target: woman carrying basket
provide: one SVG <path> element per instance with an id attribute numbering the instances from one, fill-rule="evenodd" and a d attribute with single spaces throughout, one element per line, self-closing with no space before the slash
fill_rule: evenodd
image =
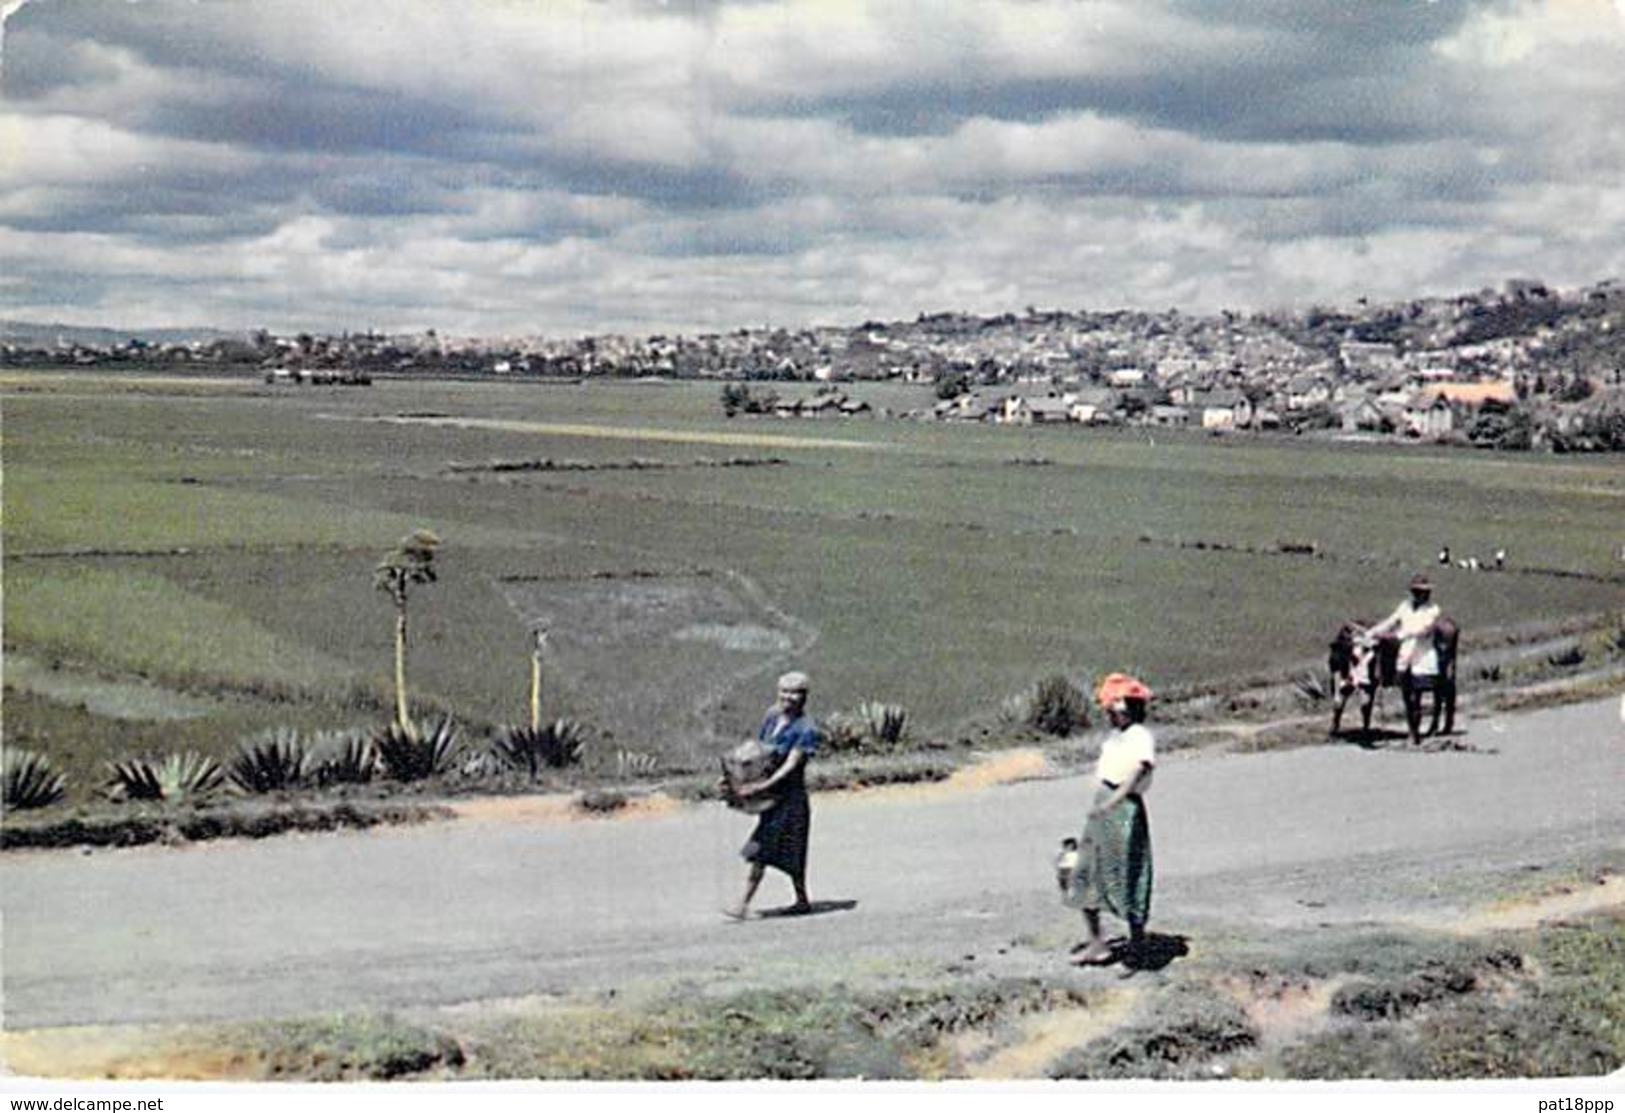
<path id="1" fill-rule="evenodd" d="M 740 853 L 750 865 L 743 897 L 726 915 L 743 920 L 768 866 L 787 873 L 795 890 L 795 903 L 786 911 L 798 915 L 812 910 L 805 883 L 807 849 L 810 830 L 810 806 L 804 778 L 806 760 L 815 752 L 819 739 L 816 725 L 805 711 L 810 683 L 805 673 L 789 672 L 778 679 L 778 702 L 768 713 L 758 731 L 758 740 L 772 747 L 780 757 L 773 772 L 763 780 L 739 786 L 734 792 L 742 799 L 764 795 L 775 797 L 775 802 L 759 816 L 756 827 Z"/>
<path id="2" fill-rule="evenodd" d="M 1096 766 L 1096 789 L 1077 850 L 1077 861 L 1065 890 L 1064 903 L 1081 910 L 1089 936 L 1074 960 L 1079 965 L 1106 965 L 1117 957 L 1102 936 L 1100 912 L 1102 906 L 1127 922 L 1130 932 L 1129 947 L 1136 952 L 1143 947 L 1151 900 L 1153 876 L 1151 844 L 1144 794 L 1150 787 L 1155 764 L 1154 738 L 1144 723 L 1151 691 L 1143 682 L 1120 672 L 1105 677 L 1096 694 L 1114 729 L 1103 745 Z"/>

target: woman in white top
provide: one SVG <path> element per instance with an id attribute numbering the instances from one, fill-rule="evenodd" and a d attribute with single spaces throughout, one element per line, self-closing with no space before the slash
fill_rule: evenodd
<path id="1" fill-rule="evenodd" d="M 1131 949 L 1142 948 L 1150 909 L 1153 875 L 1148 816 L 1143 798 L 1151 783 L 1155 764 L 1154 738 L 1144 722 L 1151 691 L 1140 680 L 1115 672 L 1102 681 L 1096 697 L 1115 729 L 1103 744 L 1096 766 L 1097 786 L 1078 847 L 1077 863 L 1065 891 L 1065 903 L 1082 911 L 1088 937 L 1074 961 L 1082 965 L 1105 965 L 1117 957 L 1102 936 L 1100 913 L 1102 906 L 1128 923 Z"/>

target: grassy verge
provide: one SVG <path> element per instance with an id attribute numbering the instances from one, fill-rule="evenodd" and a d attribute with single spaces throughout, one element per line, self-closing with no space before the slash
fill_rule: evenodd
<path id="1" fill-rule="evenodd" d="M 237 744 L 272 723 L 238 705 L 224 714 L 189 722 L 116 722 L 24 693 L 8 693 L 8 744 L 27 749 L 55 739 L 56 768 L 78 778 L 77 790 L 57 804 L 31 811 L 8 811 L 0 825 L 0 849 L 82 845 L 131 845 L 227 837 L 258 837 L 290 831 L 419 821 L 433 800 L 485 795 L 574 794 L 577 806 L 594 815 L 613 816 L 642 796 L 657 794 L 692 803 L 718 799 L 714 772 L 659 769 L 658 761 L 642 774 L 629 774 L 606 739 L 593 741 L 582 764 L 546 772 L 538 781 L 492 764 L 489 732 L 467 732 L 447 772 L 408 783 L 380 780 L 346 790 L 294 789 L 269 797 L 236 795 L 222 790 L 159 817 L 107 796 L 105 752 L 162 754 L 190 749 L 225 760 Z M 827 754 L 810 768 L 809 787 L 823 791 L 943 782 L 988 753 L 1018 747 L 1046 750 L 1045 776 L 1082 771 L 1093 758 L 1078 739 L 1057 739 L 1007 719 L 964 731 L 952 741 L 914 740 L 902 745 Z M 1165 709 L 1174 723 L 1159 730 L 1159 746 L 1166 751 L 1214 746 L 1243 754 L 1326 742 L 1325 719 L 1301 706 L 1281 705 L 1278 688 L 1230 698 L 1229 706 L 1250 708 L 1255 719 L 1213 719 L 1209 694 L 1192 697 L 1198 705 Z M 1619 668 L 1520 689 L 1505 688 L 1476 696 L 1500 711 L 1529 710 L 1609 696 L 1618 692 Z M 287 704 L 280 722 L 300 721 L 301 704 Z M 1290 717 L 1260 722 L 1255 717 L 1290 710 Z M 314 704 L 303 711 L 317 721 L 326 708 Z"/>
<path id="2" fill-rule="evenodd" d="M 0 850 L 29 849 L 56 849 L 79 846 L 114 847 L 210 840 L 220 838 L 261 838 L 293 832 L 312 832 L 419 823 L 450 817 L 448 809 L 431 803 L 400 800 L 329 799 L 325 800 L 229 801 L 182 804 L 146 803 L 116 810 L 88 811 L 68 816 L 9 816 L 0 830 Z"/>
<path id="3" fill-rule="evenodd" d="M 1056 959 L 1050 974 L 969 976 L 953 970 L 867 973 L 845 981 L 837 970 L 797 985 L 749 989 L 734 982 L 681 984 L 650 993 L 596 995 L 396 1014 L 350 1014 L 184 1029 L 149 1038 L 144 1053 L 95 1068 L 107 1076 L 347 1081 L 454 1080 L 624 1081 L 1030 1078 L 1101 1080 L 1550 1078 L 1606 1075 L 1625 1063 L 1625 911 L 1470 937 L 1375 926 L 1220 936 L 1204 941 L 1202 954 L 1124 982 L 1077 972 Z"/>

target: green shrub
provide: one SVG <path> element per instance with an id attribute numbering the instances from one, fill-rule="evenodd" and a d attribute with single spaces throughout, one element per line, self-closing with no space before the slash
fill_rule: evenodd
<path id="1" fill-rule="evenodd" d="M 1025 720 L 1026 725 L 1052 736 L 1065 737 L 1090 725 L 1087 698 L 1081 688 L 1063 675 L 1055 674 L 1043 678 L 1037 682 L 1029 695 Z"/>
<path id="2" fill-rule="evenodd" d="M 1423 1006 L 1449 997 L 1472 992 L 1478 985 L 1477 975 L 1469 964 L 1435 960 L 1411 976 L 1395 980 L 1354 979 L 1339 988 L 1330 1002 L 1331 1012 L 1362 1020 L 1397 1019 L 1407 1016 Z"/>
<path id="3" fill-rule="evenodd" d="M 297 732 L 285 727 L 246 740 L 227 764 L 226 774 L 232 784 L 245 793 L 264 793 L 291 790 L 307 783 L 312 764 L 307 746 Z"/>
<path id="4" fill-rule="evenodd" d="M 1145 1018 L 1066 1054 L 1051 1067 L 1050 1077 L 1060 1079 L 1141 1078 L 1184 1078 L 1201 1076 L 1201 1069 L 1218 1057 L 1252 1049 L 1259 1040 L 1259 1031 L 1236 1002 L 1199 986 L 1177 985 L 1155 996 L 1144 1014 Z"/>
<path id="5" fill-rule="evenodd" d="M 443 717 L 433 723 L 424 725 L 410 724 L 405 728 L 393 722 L 374 735 L 373 742 L 382 772 L 390 779 L 402 782 L 413 782 L 441 775 L 449 771 L 454 762 L 460 741 L 458 730 L 449 718 Z"/>
<path id="6" fill-rule="evenodd" d="M 612 789 L 591 789 L 582 794 L 578 802 L 578 806 L 589 813 L 604 814 L 615 812 L 625 807 L 628 803 L 628 796 L 623 792 Z"/>
<path id="7" fill-rule="evenodd" d="M 7 810 L 40 808 L 60 800 L 66 791 L 66 777 L 53 771 L 49 758 L 42 754 L 7 747 L 0 760 L 3 765 L 3 804 Z"/>
<path id="8" fill-rule="evenodd" d="M 234 1046 L 246 1045 L 257 1049 L 267 1077 L 333 1082 L 352 1081 L 384 1081 L 463 1067 L 466 1057 L 460 1045 L 449 1036 L 386 1016 L 342 1016 L 304 1020 L 268 1021 L 229 1032 Z"/>

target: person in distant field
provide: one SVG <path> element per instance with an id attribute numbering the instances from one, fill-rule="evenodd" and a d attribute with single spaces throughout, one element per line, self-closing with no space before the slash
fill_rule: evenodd
<path id="1" fill-rule="evenodd" d="M 1410 597 L 1399 605 L 1392 614 L 1371 628 L 1367 633 L 1374 637 L 1394 637 L 1398 639 L 1396 667 L 1405 709 L 1408 733 L 1413 744 L 1421 743 L 1422 696 L 1425 691 L 1436 689 L 1439 675 L 1439 658 L 1434 635 L 1443 611 L 1432 599 L 1432 584 L 1426 575 L 1418 573 L 1409 582 Z"/>
<path id="2" fill-rule="evenodd" d="M 1143 949 L 1152 893 L 1153 875 L 1149 822 L 1143 796 L 1151 784 L 1155 763 L 1155 739 L 1145 724 L 1151 691 L 1144 683 L 1123 673 L 1108 674 L 1097 690 L 1097 700 L 1106 713 L 1114 730 L 1103 744 L 1096 766 L 1096 789 L 1077 848 L 1077 859 L 1063 896 L 1064 904 L 1081 910 L 1088 938 L 1075 949 L 1074 964 L 1106 965 L 1117 957 L 1102 935 L 1100 914 L 1103 907 L 1128 923 L 1131 951 Z"/>
<path id="3" fill-rule="evenodd" d="M 805 784 L 805 764 L 819 746 L 817 724 L 805 713 L 810 684 L 806 674 L 795 670 L 779 677 L 777 704 L 769 710 L 758 731 L 758 739 L 772 747 L 782 757 L 771 774 L 757 783 L 739 786 L 736 793 L 743 798 L 766 794 L 775 797 L 775 803 L 758 817 L 757 825 L 740 853 L 750 865 L 744 892 L 738 904 L 727 910 L 728 917 L 744 920 L 768 866 L 779 870 L 789 876 L 796 898 L 789 911 L 798 914 L 812 911 L 805 880 L 810 826 L 810 806 Z"/>

